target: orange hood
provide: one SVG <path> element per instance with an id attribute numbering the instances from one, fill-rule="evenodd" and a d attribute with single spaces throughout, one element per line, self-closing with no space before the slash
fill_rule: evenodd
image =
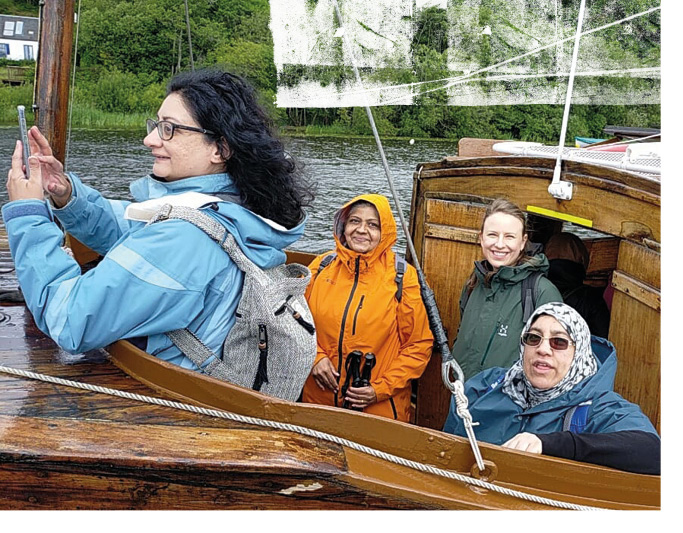
<path id="1" fill-rule="evenodd" d="M 397 230 L 395 221 L 387 198 L 378 194 L 366 194 L 355 197 L 345 204 L 334 215 L 334 234 L 337 254 L 344 264 L 350 267 L 359 255 L 365 264 L 364 269 L 369 267 L 389 250 L 397 241 Z M 381 235 L 379 243 L 372 251 L 365 253 L 356 252 L 346 247 L 344 235 L 344 228 L 353 204 L 362 200 L 371 203 L 378 211 L 381 227 Z"/>

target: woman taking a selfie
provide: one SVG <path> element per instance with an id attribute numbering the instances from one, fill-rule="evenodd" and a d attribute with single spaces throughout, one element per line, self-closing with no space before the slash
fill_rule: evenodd
<path id="1" fill-rule="evenodd" d="M 230 232 L 245 255 L 262 269 L 285 263 L 284 249 L 303 234 L 305 215 L 303 209 L 313 198 L 294 161 L 286 155 L 250 85 L 232 74 L 209 69 L 174 76 L 156 118 L 148 120 L 144 145 L 151 151 L 152 173 L 131 183 L 130 189 L 134 202 L 105 199 L 73 173 L 65 174 L 44 136 L 35 127 L 28 131 L 32 154 L 29 180 L 22 169 L 21 143 L 17 142 L 7 183 L 10 200 L 2 209 L 17 273 L 27 304 L 39 327 L 64 349 L 74 353 L 105 346 L 119 339 L 129 339 L 152 355 L 193 370 L 197 366 L 173 344 L 165 332 L 187 328 L 216 354 L 222 352 L 223 341 L 235 322 L 235 310 L 242 291 L 243 274 L 225 251 L 191 223 L 181 220 L 169 220 L 149 225 L 131 213 L 157 210 L 163 200 L 189 193 L 230 196 L 233 200 L 212 202 L 202 209 Z M 61 248 L 63 234 L 52 219 L 56 217 L 67 232 L 105 257 L 97 266 L 83 275 L 76 261 Z"/>

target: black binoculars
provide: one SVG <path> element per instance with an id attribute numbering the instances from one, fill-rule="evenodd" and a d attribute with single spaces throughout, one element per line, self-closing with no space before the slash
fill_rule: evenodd
<path id="1" fill-rule="evenodd" d="M 364 355 L 360 350 L 354 350 L 348 354 L 345 365 L 346 371 L 346 380 L 344 385 L 341 390 L 342 397 L 345 397 L 350 384 L 354 388 L 369 386 L 372 370 L 376 362 L 374 353 L 367 353 Z M 347 400 L 344 400 L 342 407 L 353 410 L 362 411 L 362 408 L 352 408 Z M 364 363 L 361 371 L 361 361 L 364 357 Z"/>

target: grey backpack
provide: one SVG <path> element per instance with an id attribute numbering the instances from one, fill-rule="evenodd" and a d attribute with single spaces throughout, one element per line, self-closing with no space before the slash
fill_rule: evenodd
<path id="1" fill-rule="evenodd" d="M 309 268 L 299 264 L 282 265 L 269 269 L 261 269 L 246 257 L 231 234 L 218 222 L 200 210 L 187 207 L 164 205 L 148 223 L 153 223 L 169 219 L 180 219 L 194 224 L 222 247 L 244 274 L 242 294 L 236 312 L 236 321 L 225 340 L 222 354 L 216 356 L 189 329 L 179 329 L 167 333 L 172 342 L 206 374 L 276 397 L 296 401 L 310 372 L 316 354 L 317 346 L 313 318 L 303 294 L 311 278 Z"/>

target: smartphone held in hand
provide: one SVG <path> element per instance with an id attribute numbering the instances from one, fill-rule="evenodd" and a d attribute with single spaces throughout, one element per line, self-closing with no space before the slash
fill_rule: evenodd
<path id="1" fill-rule="evenodd" d="M 20 104 L 17 108 L 21 135 L 21 139 L 23 147 L 23 161 L 25 168 L 25 174 L 27 178 L 30 176 L 30 171 L 28 161 L 30 155 L 30 151 L 25 115 L 25 107 Z"/>

